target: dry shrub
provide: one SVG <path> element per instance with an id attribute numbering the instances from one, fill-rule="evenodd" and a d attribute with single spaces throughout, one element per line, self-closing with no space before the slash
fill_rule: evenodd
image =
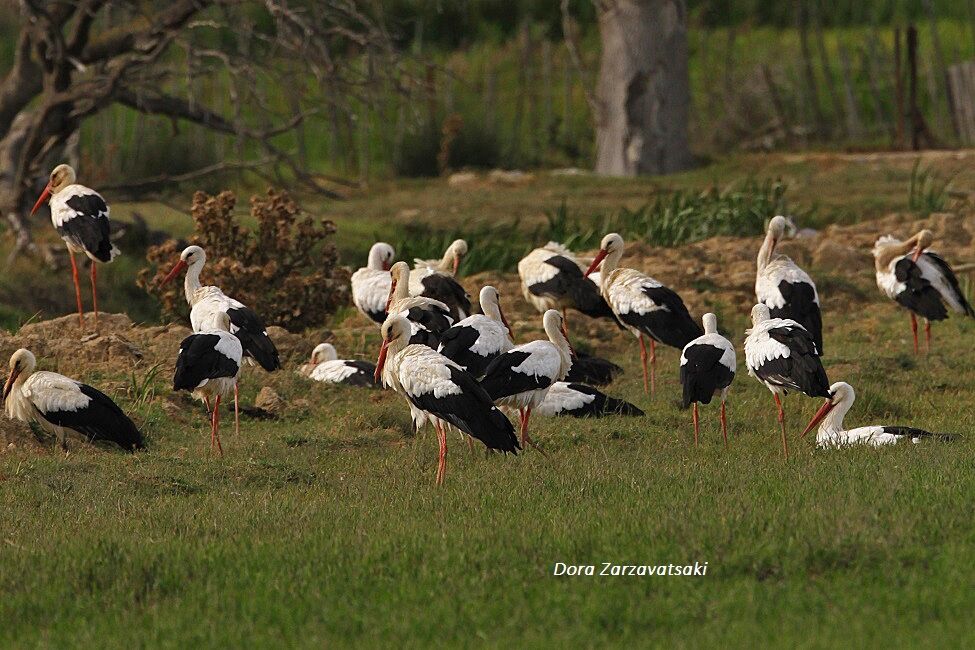
<path id="1" fill-rule="evenodd" d="M 251 215 L 258 225 L 255 231 L 240 224 L 234 213 L 236 198 L 233 192 L 224 191 L 214 197 L 198 190 L 193 197 L 191 212 L 196 231 L 186 244 L 197 244 L 206 250 L 207 260 L 201 279 L 202 283 L 218 286 L 226 293 L 257 311 L 268 325 L 274 324 L 293 330 L 321 326 L 338 307 L 348 302 L 349 278 L 346 270 L 338 266 L 338 254 L 331 237 L 335 231 L 335 223 L 305 214 L 286 192 L 269 189 L 266 196 L 253 196 L 250 201 Z M 151 267 L 140 271 L 138 282 L 147 292 L 160 298 L 165 315 L 184 317 L 188 312 L 181 279 L 161 288 L 160 281 L 178 260 L 181 250 L 179 241 L 170 240 L 160 245 L 150 247 L 146 255 Z"/>

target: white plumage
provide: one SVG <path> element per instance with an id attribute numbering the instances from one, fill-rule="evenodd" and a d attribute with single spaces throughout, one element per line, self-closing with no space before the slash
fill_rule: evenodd
<path id="1" fill-rule="evenodd" d="M 368 257 L 367 266 L 359 269 L 351 275 L 351 283 L 353 303 L 361 313 L 378 324 L 382 324 L 386 316 L 386 306 L 390 291 L 391 281 L 389 270 L 395 256 L 395 252 L 392 246 L 383 242 L 377 242 L 371 247 Z"/>
<path id="2" fill-rule="evenodd" d="M 511 349 L 513 345 L 508 325 L 500 307 L 498 291 L 492 286 L 488 285 L 481 288 L 479 302 L 483 313 L 470 316 L 453 325 L 442 335 L 438 351 L 454 361 L 477 377 L 481 375 L 489 362 L 499 355 Z"/>

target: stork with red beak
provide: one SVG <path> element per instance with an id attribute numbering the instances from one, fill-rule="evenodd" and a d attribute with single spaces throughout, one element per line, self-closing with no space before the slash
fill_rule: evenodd
<path id="1" fill-rule="evenodd" d="M 90 260 L 90 276 L 94 317 L 96 327 L 98 322 L 97 291 L 97 263 L 110 263 L 120 252 L 110 241 L 109 207 L 101 195 L 87 187 L 76 183 L 76 173 L 68 164 L 61 164 L 54 168 L 47 184 L 31 211 L 31 215 L 35 214 L 46 201 L 50 200 L 51 221 L 67 246 L 71 263 L 80 327 L 84 325 L 83 311 L 77 265 L 74 257 L 75 253 L 84 253 Z"/>
<path id="2" fill-rule="evenodd" d="M 366 266 L 358 269 L 351 277 L 352 300 L 355 306 L 362 314 L 374 322 L 380 325 L 384 322 L 387 316 L 386 310 L 391 284 L 391 277 L 389 271 L 395 259 L 395 251 L 392 246 L 384 242 L 377 242 L 370 248 Z"/>
<path id="3" fill-rule="evenodd" d="M 479 293 L 479 302 L 483 314 L 477 314 L 467 317 L 451 327 L 440 337 L 439 352 L 454 361 L 476 378 L 481 377 L 490 362 L 499 355 L 511 349 L 513 345 L 510 327 L 500 306 L 499 293 L 494 286 L 484 286 Z"/>
<path id="4" fill-rule="evenodd" d="M 465 290 L 456 278 L 460 264 L 468 251 L 468 243 L 462 239 L 456 239 L 446 250 L 442 260 L 427 260 L 415 259 L 414 268 L 410 275 L 409 294 L 415 296 L 421 296 L 438 300 L 447 305 L 451 316 L 456 321 L 466 318 L 471 312 L 471 301 Z"/>

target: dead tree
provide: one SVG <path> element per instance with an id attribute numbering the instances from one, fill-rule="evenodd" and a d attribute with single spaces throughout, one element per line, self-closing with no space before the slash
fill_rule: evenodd
<path id="1" fill-rule="evenodd" d="M 12 65 L 0 82 L 0 209 L 16 238 L 16 252 L 33 248 L 27 212 L 41 181 L 88 118 L 115 105 L 170 118 L 174 126 L 188 122 L 233 139 L 241 151 L 243 142 L 253 142 L 261 153 L 257 159 L 222 162 L 179 177 L 183 179 L 245 166 L 272 177 L 283 175 L 318 191 L 328 192 L 329 184 L 303 167 L 299 155 L 288 147 L 288 134 L 321 111 L 349 112 L 363 94 L 360 89 L 382 81 L 372 75 L 396 76 L 398 68 L 391 41 L 373 5 L 353 0 L 169 0 L 165 2 L 143 2 L 136 0 L 18 0 L 21 24 Z M 230 94 L 224 111 L 215 110 L 193 94 L 193 80 L 201 80 Z M 276 95 L 296 93 L 310 85 L 315 89 L 289 101 L 276 101 Z M 365 56 L 383 63 L 367 67 L 356 64 Z M 163 169 L 153 182 L 173 181 Z M 5 11 L 13 11 L 14 1 L 0 0 Z"/>

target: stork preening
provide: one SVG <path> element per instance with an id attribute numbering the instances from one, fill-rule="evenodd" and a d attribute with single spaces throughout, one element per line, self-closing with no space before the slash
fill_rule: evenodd
<path id="1" fill-rule="evenodd" d="M 173 380 L 173 391 L 190 391 L 204 401 L 211 419 L 211 448 L 223 453 L 219 435 L 219 409 L 221 398 L 230 393 L 235 394 L 235 425 L 239 434 L 239 419 L 237 415 L 237 381 L 240 371 L 244 352 L 241 341 L 228 331 L 231 325 L 230 316 L 225 312 L 218 312 L 214 320 L 214 326 L 191 335 L 181 342 Z"/>
<path id="2" fill-rule="evenodd" d="M 775 250 L 787 227 L 787 220 L 780 215 L 770 219 L 766 236 L 757 256 L 757 270 L 755 287 L 757 302 L 768 306 L 772 318 L 782 318 L 794 320 L 804 327 L 812 336 L 817 348 L 817 353 L 821 356 L 823 352 L 822 320 L 818 294 L 815 284 L 808 274 L 785 255 L 775 255 Z"/>
<path id="3" fill-rule="evenodd" d="M 543 328 L 549 340 L 537 340 L 513 347 L 493 360 L 486 369 L 480 384 L 496 404 L 519 409 L 521 444 L 536 446 L 528 434 L 529 420 L 533 409 L 543 402 L 550 387 L 556 382 L 563 381 L 571 365 L 572 350 L 568 340 L 564 318 L 557 310 L 549 309 L 543 316 Z"/>
<path id="4" fill-rule="evenodd" d="M 476 378 L 481 377 L 490 362 L 499 355 L 511 349 L 513 344 L 509 325 L 500 306 L 500 297 L 496 288 L 488 285 L 482 288 L 479 295 L 479 303 L 483 313 L 470 316 L 453 325 L 440 336 L 439 352 L 456 363 L 462 368 Z"/>
<path id="5" fill-rule="evenodd" d="M 75 431 L 90 442 L 98 440 L 110 441 L 127 451 L 145 448 L 143 438 L 137 427 L 109 397 L 93 387 L 53 372 L 36 371 L 36 357 L 28 350 L 21 348 L 14 352 L 9 361 L 10 372 L 3 389 L 4 407 L 9 418 L 29 423 L 34 422 L 44 430 L 55 435 L 62 449 L 67 450 L 67 430 Z"/>
<path id="6" fill-rule="evenodd" d="M 534 249 L 517 264 L 524 297 L 542 314 L 549 309 L 560 309 L 566 319 L 566 309 L 572 308 L 590 317 L 615 319 L 612 311 L 600 293 L 598 284 L 583 275 L 584 267 L 573 253 L 563 245 L 556 242 L 550 242 L 543 247 Z"/>
<path id="7" fill-rule="evenodd" d="M 325 383 L 340 384 L 361 387 L 373 387 L 377 385 L 375 378 L 375 365 L 369 362 L 361 360 L 340 360 L 334 346 L 329 343 L 321 343 L 315 347 L 311 355 L 310 363 L 302 367 L 303 374 L 313 380 Z"/>
<path id="8" fill-rule="evenodd" d="M 950 434 L 934 433 L 912 427 L 879 425 L 860 427 L 847 430 L 843 428 L 844 418 L 855 401 L 855 393 L 853 387 L 845 382 L 837 382 L 829 387 L 829 396 L 802 433 L 801 438 L 819 424 L 819 430 L 816 438 L 817 446 L 821 448 L 835 448 L 854 445 L 883 446 L 894 444 L 907 439 L 916 444 L 923 438 L 933 438 L 949 442 L 954 436 Z"/>
<path id="9" fill-rule="evenodd" d="M 734 347 L 728 339 L 718 333 L 716 316 L 712 312 L 703 315 L 704 334 L 688 343 L 682 351 L 680 362 L 680 378 L 683 389 L 683 409 L 693 404 L 693 419 L 695 447 L 699 441 L 699 426 L 698 403 L 709 404 L 716 393 L 720 395 L 721 400 L 720 421 L 725 447 L 728 443 L 726 409 L 726 397 L 736 372 L 736 355 Z"/>
<path id="10" fill-rule="evenodd" d="M 881 291 L 909 311 L 910 315 L 915 355 L 919 352 L 917 324 L 917 315 L 925 319 L 926 346 L 930 351 L 931 339 L 931 321 L 946 320 L 949 310 L 971 317 L 975 316 L 975 312 L 962 291 L 958 279 L 950 265 L 939 255 L 926 249 L 933 243 L 933 233 L 928 230 L 922 230 L 904 242 L 889 235 L 879 238 L 873 248 L 877 284 Z"/>
<path id="11" fill-rule="evenodd" d="M 490 449 L 516 453 L 519 447 L 511 422 L 493 403 L 491 398 L 472 376 L 460 368 L 457 364 L 425 345 L 411 343 L 411 324 L 405 318 L 394 314 L 383 324 L 381 331 L 383 341 L 376 368 L 375 378 L 382 377 L 383 383 L 405 397 L 413 407 L 431 417 L 438 435 L 439 451 L 436 483 L 441 485 L 445 478 L 447 449 L 445 424 L 449 424 L 482 442 Z"/>
<path id="12" fill-rule="evenodd" d="M 67 247 L 71 263 L 80 327 L 84 325 L 80 286 L 75 254 L 82 253 L 90 259 L 90 277 L 94 318 L 96 326 L 98 322 L 97 291 L 97 264 L 111 262 L 120 252 L 110 241 L 109 207 L 101 195 L 86 186 L 75 183 L 76 177 L 74 169 L 65 163 L 54 168 L 47 184 L 30 212 L 32 216 L 46 200 L 50 199 L 51 221 Z"/>
<path id="13" fill-rule="evenodd" d="M 624 251 L 624 242 L 620 234 L 610 233 L 603 238 L 600 249 L 585 275 L 589 276 L 601 266 L 601 292 L 619 322 L 640 341 L 645 393 L 655 391 L 655 378 L 656 342 L 682 350 L 691 340 L 702 334 L 702 330 L 690 315 L 683 301 L 678 294 L 653 278 L 633 269 L 618 267 Z M 645 338 L 650 338 L 649 363 L 651 368 L 648 381 L 648 357 Z"/>
<path id="14" fill-rule="evenodd" d="M 394 263 L 390 270 L 391 284 L 386 307 L 387 314 L 403 316 L 410 322 L 412 334 L 410 342 L 424 344 L 434 349 L 438 348 L 440 337 L 453 323 L 449 308 L 441 301 L 420 296 L 410 296 L 409 290 L 410 280 L 410 269 L 406 262 L 401 261 Z"/>
<path id="15" fill-rule="evenodd" d="M 353 303 L 360 312 L 368 318 L 380 325 L 384 322 L 387 316 L 386 308 L 390 293 L 391 277 L 389 272 L 395 257 L 395 252 L 392 246 L 383 242 L 377 242 L 370 249 L 366 267 L 360 268 L 351 275 L 351 286 Z"/>
<path id="16" fill-rule="evenodd" d="M 818 353 L 813 337 L 802 325 L 790 319 L 771 318 L 768 307 L 762 303 L 753 307 L 751 314 L 753 327 L 746 331 L 745 348 L 746 364 L 750 375 L 762 382 L 772 393 L 777 408 L 784 456 L 788 459 L 788 448 L 785 430 L 785 416 L 780 396 L 788 394 L 789 390 L 799 391 L 811 397 L 829 397 L 829 382 Z"/>
<path id="17" fill-rule="evenodd" d="M 463 287 L 455 278 L 459 265 L 468 251 L 467 241 L 457 238 L 446 250 L 442 260 L 427 260 L 415 259 L 414 269 L 410 276 L 410 295 L 421 296 L 438 300 L 448 306 L 452 318 L 456 321 L 466 318 L 471 312 L 470 298 Z"/>
<path id="18" fill-rule="evenodd" d="M 582 417 L 629 416 L 643 416 L 644 412 L 636 406 L 624 400 L 612 397 L 591 386 L 574 382 L 556 382 L 549 389 L 544 399 L 534 411 L 539 415 L 547 417 L 562 416 Z"/>

